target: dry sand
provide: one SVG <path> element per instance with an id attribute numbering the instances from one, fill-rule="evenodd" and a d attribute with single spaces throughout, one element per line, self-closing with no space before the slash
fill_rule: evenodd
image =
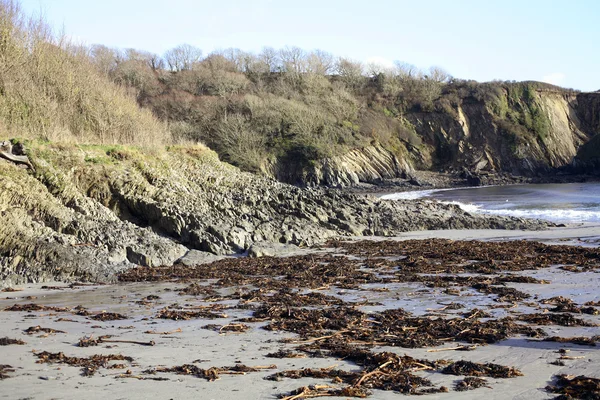
<path id="1" fill-rule="evenodd" d="M 250 310 L 232 310 L 228 318 L 216 320 L 195 319 L 186 321 L 174 321 L 151 318 L 158 309 L 173 303 L 196 304 L 202 303 L 193 296 L 182 297 L 172 290 L 184 286 L 180 283 L 126 284 L 69 288 L 62 282 L 45 286 L 57 285 L 65 289 L 41 289 L 42 285 L 29 285 L 18 292 L 0 292 L 0 310 L 15 304 L 35 303 L 47 305 L 72 307 L 82 305 L 94 311 L 107 311 L 125 314 L 130 319 L 101 322 L 68 313 L 52 312 L 0 312 L 0 337 L 23 339 L 27 345 L 0 346 L 0 364 L 9 364 L 15 368 L 8 379 L 0 380 L 0 399 L 188 399 L 271 399 L 305 385 L 328 382 L 311 379 L 268 381 L 262 378 L 277 371 L 307 367 L 316 368 L 334 365 L 353 371 L 357 366 L 344 361 L 318 358 L 288 359 L 265 358 L 264 354 L 293 346 L 282 344 L 278 340 L 295 335 L 259 329 L 264 323 L 252 323 L 248 332 L 223 334 L 202 328 L 208 324 L 226 324 L 236 318 L 250 316 Z M 490 362 L 519 368 L 525 376 L 511 379 L 487 379 L 491 388 L 482 388 L 468 392 L 456 392 L 428 395 L 427 399 L 545 399 L 555 397 L 542 390 L 556 374 L 565 373 L 600 378 L 600 348 L 545 342 L 532 342 L 519 337 L 466 352 L 449 351 L 429 352 L 425 349 L 379 348 L 420 358 L 466 359 L 477 362 Z M 158 366 L 168 367 L 195 362 L 202 368 L 229 366 L 239 362 L 249 366 L 276 365 L 277 369 L 238 375 L 225 375 L 213 383 L 194 377 L 163 373 L 157 375 L 170 379 L 166 381 L 139 380 L 134 378 L 116 378 L 126 370 L 101 368 L 93 377 L 81 377 L 80 368 L 58 364 L 38 364 L 33 353 L 43 350 L 81 357 L 97 354 L 121 354 L 133 357 L 135 361 L 127 366 L 133 376 L 144 376 L 141 371 Z M 407 233 L 398 239 L 438 237 L 456 239 L 538 239 L 545 242 L 598 246 L 599 226 L 580 225 L 537 232 L 509 231 L 443 231 Z M 513 284 L 509 286 L 543 299 L 559 295 L 569 297 L 579 303 L 600 300 L 600 274 L 592 272 L 570 274 L 557 268 L 521 273 L 552 281 L 547 285 Z M 368 299 L 382 302 L 388 307 L 402 307 L 416 315 L 440 307 L 439 303 L 457 301 L 456 297 L 444 294 L 440 288 L 425 296 L 416 295 L 417 284 L 388 285 L 389 292 L 371 292 Z M 153 340 L 157 343 L 152 347 L 123 343 L 106 343 L 96 347 L 81 348 L 76 346 L 80 337 L 89 336 L 114 335 L 114 339 L 145 341 Z M 557 336 L 591 336 L 600 334 L 600 328 L 553 327 L 544 329 Z M 460 377 L 423 372 L 436 385 L 451 386 Z M 567 361 L 564 367 L 548 364 L 558 358 L 556 351 L 561 348 L 571 349 L 570 356 L 583 357 Z M 37 325 L 67 332 L 47 335 L 25 335 L 24 329 Z M 459 300 L 477 307 L 492 303 L 490 297 L 480 294 Z M 374 391 L 372 399 L 396 399 L 404 395 L 392 392 Z M 134 303 L 149 294 L 161 296 L 151 307 Z M 182 332 L 160 335 L 143 333 L 148 330 L 166 332 L 177 329 Z M 364 296 L 365 292 L 348 292 L 346 297 Z M 584 316 L 592 321 L 600 322 L 599 316 Z M 496 316 L 511 312 L 498 308 Z M 62 317 L 73 321 L 58 321 Z"/>

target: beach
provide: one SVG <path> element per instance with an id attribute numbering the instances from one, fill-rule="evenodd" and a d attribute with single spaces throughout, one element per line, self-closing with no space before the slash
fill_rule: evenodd
<path id="1" fill-rule="evenodd" d="M 365 374 L 356 363 L 339 357 L 316 357 L 300 352 L 302 358 L 272 358 L 265 355 L 281 350 L 294 351 L 300 343 L 315 343 L 311 334 L 297 334 L 286 328 L 264 330 L 276 317 L 250 322 L 238 322 L 253 316 L 264 297 L 248 298 L 242 295 L 257 289 L 251 283 L 213 286 L 218 280 L 176 276 L 159 278 L 154 281 L 95 286 L 72 286 L 65 283 L 26 285 L 20 291 L 0 293 L 0 336 L 23 340 L 27 344 L 2 346 L 0 364 L 10 365 L 12 369 L 0 383 L 2 399 L 146 398 L 267 399 L 289 396 L 297 389 L 317 385 L 316 390 L 326 391 L 351 385 L 330 379 L 313 378 L 265 380 L 266 376 L 291 370 L 327 368 Z M 290 283 L 291 296 L 316 294 L 339 299 L 373 318 L 386 310 L 404 310 L 416 317 L 436 319 L 460 317 L 466 310 L 485 310 L 491 314 L 487 320 L 534 313 L 551 314 L 540 301 L 561 296 L 578 305 L 599 302 L 600 275 L 594 267 L 582 272 L 567 271 L 556 265 L 534 270 L 526 269 L 508 274 L 535 278 L 544 284 L 510 282 L 502 285 L 528 295 L 527 299 L 500 300 L 494 295 L 458 285 L 456 291 L 423 282 L 396 282 L 366 283 L 359 285 L 327 284 L 319 288 Z M 430 380 L 430 387 L 449 391 L 426 394 L 431 399 L 475 398 L 506 399 L 546 399 L 554 396 L 543 389 L 559 374 L 581 375 L 600 379 L 600 354 L 595 346 L 544 341 L 519 334 L 512 335 L 491 344 L 442 340 L 436 345 L 413 348 L 379 343 L 364 343 L 371 353 L 391 352 L 399 356 L 407 355 L 419 360 L 466 360 L 477 363 L 492 363 L 517 369 L 523 375 L 511 378 L 486 378 L 485 386 L 471 391 L 455 391 L 454 384 L 464 377 L 440 373 L 439 368 L 417 368 L 410 374 Z M 544 231 L 504 231 L 490 230 L 432 231 L 405 233 L 393 240 L 441 238 L 456 240 L 474 240 L 498 241 L 524 239 L 581 246 L 598 246 L 598 226 L 580 224 Z M 132 357 L 131 361 L 115 361 L 102 364 L 89 376 L 82 376 L 83 368 L 58 362 L 37 363 L 41 351 L 81 358 L 97 354 L 114 354 Z M 591 338 L 598 334 L 598 315 L 573 314 L 591 326 L 532 325 L 550 336 Z M 184 375 L 160 370 L 184 365 L 194 365 L 204 371 L 218 367 L 218 379 L 211 381 L 196 374 Z M 183 313 L 201 309 L 215 313 L 175 320 L 157 317 L 166 309 Z M 390 399 L 404 396 L 399 391 L 370 389 L 362 381 L 373 399 Z M 14 305 L 32 304 L 59 307 L 64 309 L 6 311 Z M 92 347 L 77 347 L 81 338 L 98 338 L 105 335 L 111 336 Z M 328 248 L 315 251 L 314 257 L 331 257 L 346 251 Z M 123 320 L 94 320 L 103 311 L 122 315 Z M 339 308 L 328 300 L 319 305 L 307 303 L 308 309 Z M 184 289 L 194 284 L 211 288 L 188 295 Z M 50 333 L 41 331 L 28 335 L 23 331 L 36 326 L 56 330 Z M 335 328 L 314 331 L 317 338 L 326 334 L 337 335 Z M 270 287 L 265 277 L 265 288 L 269 296 L 282 290 Z M 471 351 L 450 350 L 458 346 L 474 347 Z M 452 310 L 447 304 L 460 303 L 461 309 Z M 348 259 L 367 259 L 363 256 L 347 254 Z M 550 364 L 565 356 L 562 366 Z M 113 364 L 125 364 L 115 368 L 105 368 Z M 505 276 L 499 271 L 488 276 Z M 439 245 L 453 246 L 442 240 Z M 240 364 L 251 369 L 236 368 Z"/>

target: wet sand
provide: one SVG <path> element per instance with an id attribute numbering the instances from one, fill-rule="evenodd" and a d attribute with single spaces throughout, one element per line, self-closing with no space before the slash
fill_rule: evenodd
<path id="1" fill-rule="evenodd" d="M 77 286 L 70 289 L 66 283 L 47 283 L 27 286 L 16 292 L 0 292 L 0 310 L 14 305 L 31 303 L 72 308 L 81 305 L 89 310 L 89 315 L 76 315 L 71 312 L 41 311 L 0 311 L 0 336 L 24 340 L 26 345 L 0 346 L 0 364 L 8 364 L 14 368 L 0 384 L 0 398 L 13 399 L 79 399 L 83 398 L 140 399 L 146 398 L 169 399 L 195 398 L 212 399 L 274 399 L 303 386 L 318 384 L 337 386 L 330 381 L 309 378 L 272 381 L 263 378 L 274 373 L 292 369 L 334 367 L 349 371 L 358 371 L 357 365 L 341 359 L 307 357 L 287 359 L 267 358 L 265 354 L 295 347 L 293 343 L 281 343 L 282 339 L 298 340 L 298 336 L 292 332 L 263 330 L 267 322 L 248 322 L 249 331 L 239 333 L 205 329 L 208 324 L 229 325 L 237 319 L 252 316 L 252 310 L 241 308 L 225 309 L 227 317 L 215 319 L 168 320 L 156 318 L 157 311 L 176 303 L 181 310 L 214 304 L 201 297 L 177 294 L 188 282 L 158 282 L 154 283 L 125 283 L 103 286 Z M 480 399 L 543 399 L 555 397 L 542 389 L 558 374 L 583 375 L 600 379 L 600 348 L 566 343 L 546 342 L 517 336 L 489 345 L 482 345 L 471 351 L 430 351 L 454 347 L 452 342 L 433 348 L 373 347 L 372 352 L 388 351 L 421 359 L 466 360 L 483 363 L 494 363 L 517 368 L 523 373 L 522 377 L 506 379 L 487 378 L 487 387 L 465 392 L 452 391 L 453 384 L 464 377 L 440 374 L 436 371 L 419 371 L 416 375 L 429 378 L 434 386 L 447 386 L 450 392 L 426 395 L 430 399 Z M 441 287 L 430 288 L 425 293 L 423 284 L 400 282 L 385 285 L 385 292 L 375 284 L 358 290 L 330 287 L 306 291 L 336 296 L 348 302 L 354 302 L 361 311 L 374 313 L 387 309 L 403 308 L 417 316 L 437 313 L 446 304 L 459 301 L 469 309 L 485 309 L 496 318 L 540 311 L 539 305 L 520 302 L 513 308 L 490 308 L 497 303 L 493 296 L 465 289 L 459 296 L 449 294 Z M 514 274 L 548 280 L 550 284 L 510 283 L 506 284 L 539 300 L 562 295 L 578 304 L 600 301 L 600 274 L 596 271 L 573 273 L 555 266 L 535 271 L 521 271 Z M 600 233 L 597 226 L 573 226 L 538 232 L 500 231 L 445 231 L 409 233 L 397 239 L 441 237 L 457 240 L 483 239 L 487 240 L 534 239 L 554 243 L 597 246 Z M 39 364 L 34 354 L 41 351 L 62 352 L 68 356 L 86 357 L 95 354 L 120 354 L 134 358 L 121 369 L 100 368 L 92 377 L 81 376 L 81 368 L 62 364 Z M 168 373 L 146 374 L 147 369 L 189 364 L 203 368 L 233 366 L 237 363 L 252 367 L 275 367 L 245 374 L 221 374 L 217 381 L 209 381 L 193 376 Z M 575 327 L 550 325 L 542 327 L 549 335 L 567 337 L 600 335 L 599 327 Z M 77 347 L 81 337 L 96 337 L 112 334 L 112 340 L 155 341 L 155 346 L 126 343 L 103 343 L 95 347 Z M 119 313 L 128 317 L 124 320 L 96 321 L 89 316 L 101 311 Z M 66 332 L 26 335 L 23 330 L 36 325 Z M 405 395 L 390 391 L 373 390 L 372 399 L 395 399 Z M 558 349 L 570 350 L 564 366 L 549 364 L 559 358 Z M 578 318 L 597 324 L 600 320 L 597 315 L 576 314 Z M 137 303 L 149 295 L 161 297 L 141 304 Z M 226 300 L 218 303 L 228 306 L 238 302 Z M 458 310 L 444 315 L 456 316 L 465 310 Z M 148 380 L 158 376 L 168 379 L 163 381 Z M 58 288 L 43 289 L 44 285 Z"/>

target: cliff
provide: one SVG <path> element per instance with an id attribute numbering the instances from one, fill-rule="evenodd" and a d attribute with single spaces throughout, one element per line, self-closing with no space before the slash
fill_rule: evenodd
<path id="1" fill-rule="evenodd" d="M 410 113 L 406 116 L 425 143 L 423 147 L 413 150 L 424 155 L 420 158 L 431 161 L 415 166 L 422 169 L 450 171 L 465 169 L 475 172 L 485 171 L 510 173 L 515 175 L 532 176 L 547 173 L 571 163 L 581 146 L 590 140 L 598 131 L 597 115 L 600 110 L 599 95 L 594 93 L 576 95 L 559 91 L 535 90 L 529 87 L 526 94 L 514 95 L 515 88 L 501 89 L 499 96 L 489 100 L 478 100 L 473 97 L 464 98 L 456 107 L 444 112 L 422 112 Z"/>
<path id="2" fill-rule="evenodd" d="M 284 160 L 278 160 L 264 169 L 263 173 L 270 175 L 283 182 L 313 186 L 319 185 L 338 188 L 354 186 L 362 182 L 373 184 L 379 184 L 386 180 L 409 176 L 413 171 L 412 165 L 405 157 L 396 155 L 393 151 L 388 150 L 378 143 L 351 150 L 344 154 L 338 156 L 312 161 L 308 166 Z"/>
<path id="3" fill-rule="evenodd" d="M 378 143 L 349 150 L 342 155 L 319 159 L 308 164 L 297 164 L 286 159 L 280 160 L 266 169 L 267 173 L 282 181 L 299 184 L 341 187 L 353 186 L 361 182 L 377 184 L 389 179 L 410 177 L 416 169 L 474 176 L 508 175 L 526 177 L 535 177 L 552 175 L 570 165 L 586 143 L 600 131 L 600 93 L 575 93 L 563 90 L 550 90 L 533 83 L 517 83 L 490 86 L 486 88 L 485 84 L 477 84 L 476 89 L 485 93 L 461 93 L 461 97 L 455 96 L 452 104 L 441 101 L 453 95 L 452 91 L 442 96 L 438 106 L 430 110 L 412 109 L 401 116 L 402 124 L 418 138 L 416 145 L 404 140 L 392 148 L 388 145 Z M 581 172 L 582 168 L 577 170 L 570 168 L 570 172 Z"/>

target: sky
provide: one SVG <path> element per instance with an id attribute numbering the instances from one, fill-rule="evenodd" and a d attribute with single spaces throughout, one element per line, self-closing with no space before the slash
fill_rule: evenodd
<path id="1" fill-rule="evenodd" d="M 300 1 L 272 0 L 20 0 L 25 12 L 40 14 L 58 31 L 62 31 L 81 44 L 103 44 L 110 47 L 131 48 L 163 54 L 166 50 L 185 43 L 198 47 L 206 54 L 216 49 L 235 48 L 255 52 L 266 46 L 277 48 L 295 45 L 306 50 L 321 49 L 336 55 L 366 62 L 375 61 L 384 65 L 397 61 L 409 63 L 421 68 L 441 67 L 455 77 L 480 81 L 501 80 L 537 80 L 586 91 L 600 90 L 600 1 L 594 0 L 495 0 L 411 0 L 306 0 Z"/>

